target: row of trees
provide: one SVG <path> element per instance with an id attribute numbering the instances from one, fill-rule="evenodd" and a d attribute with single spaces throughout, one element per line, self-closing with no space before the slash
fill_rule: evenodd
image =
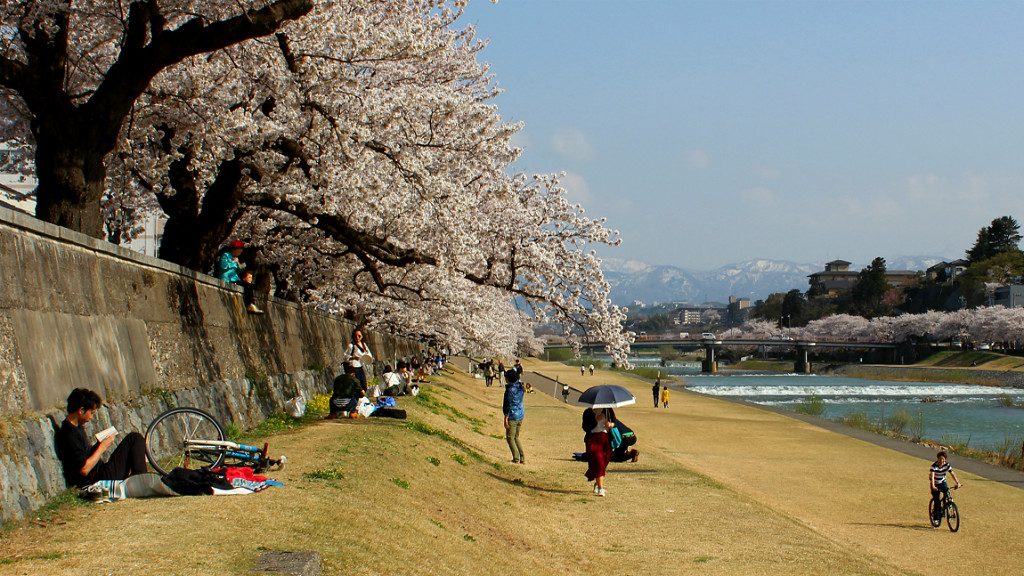
<path id="1" fill-rule="evenodd" d="M 490 72 L 477 60 L 483 45 L 470 26 L 458 27 L 461 9 L 442 0 L 361 2 L 282 0 L 243 2 L 235 0 L 44 0 L 33 2 L 0 1 L 3 35 L 0 52 L 0 138 L 28 151 L 25 169 L 38 177 L 37 214 L 42 219 L 116 242 L 130 240 L 145 215 L 158 211 L 168 218 L 159 256 L 197 270 L 208 270 L 218 246 L 231 236 L 249 239 L 276 275 L 279 293 L 336 310 L 399 334 L 431 337 L 457 348 L 509 354 L 532 339 L 531 322 L 557 320 L 567 331 L 608 343 L 617 360 L 624 360 L 629 341 L 620 328 L 625 315 L 608 299 L 609 289 L 590 244 L 617 244 L 618 234 L 568 201 L 557 176 L 517 174 L 510 168 L 521 152 L 509 143 L 522 125 L 505 122 L 490 101 L 498 92 Z"/>
<path id="2" fill-rule="evenodd" d="M 899 343 L 910 340 L 937 342 L 955 340 L 967 342 L 1024 342 L 1024 308 L 1006 308 L 1002 306 L 987 306 L 977 308 L 946 312 L 933 311 L 921 314 L 905 314 L 867 319 L 861 316 L 845 314 L 837 314 L 809 322 L 806 326 L 782 329 L 783 333 L 797 340 L 852 341 Z M 751 320 L 741 327 L 731 329 L 721 334 L 721 338 L 752 338 L 765 339 L 780 331 L 776 322 L 761 320 Z"/>

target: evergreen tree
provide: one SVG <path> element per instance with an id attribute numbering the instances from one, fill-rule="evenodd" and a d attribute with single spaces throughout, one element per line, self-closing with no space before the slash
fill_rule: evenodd
<path id="1" fill-rule="evenodd" d="M 992 221 L 989 231 L 989 243 L 993 255 L 1017 250 L 1022 237 L 1020 233 L 1020 225 L 1011 217 L 1007 216 L 1003 216 Z"/>
<path id="2" fill-rule="evenodd" d="M 975 263 L 985 260 L 999 254 L 1019 250 L 1019 244 L 1022 238 L 1019 225 L 1013 217 L 1004 216 L 992 220 L 991 225 L 980 229 L 975 244 L 966 253 L 969 261 Z"/>
<path id="3" fill-rule="evenodd" d="M 861 314 L 869 318 L 884 313 L 882 300 L 889 288 L 886 278 L 886 264 L 884 258 L 878 257 L 872 261 L 871 265 L 860 272 L 857 281 L 852 290 L 851 297 L 851 303 Z"/>

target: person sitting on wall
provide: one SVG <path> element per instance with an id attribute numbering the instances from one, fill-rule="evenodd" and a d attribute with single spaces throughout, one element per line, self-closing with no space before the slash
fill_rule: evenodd
<path id="1" fill-rule="evenodd" d="M 92 444 L 84 429 L 84 425 L 92 420 L 96 411 L 103 404 L 100 396 L 94 391 L 84 388 L 76 388 L 67 397 L 67 415 L 56 434 L 56 448 L 63 467 L 64 478 L 68 486 L 83 487 L 101 480 L 123 480 L 133 475 L 147 472 L 144 437 L 139 432 L 130 432 L 115 448 L 109 460 L 103 461 L 102 456 L 114 443 L 117 433 L 113 433 Z"/>
<path id="2" fill-rule="evenodd" d="M 356 410 L 359 397 L 365 397 L 366 390 L 356 377 L 356 370 L 351 364 L 346 362 L 343 369 L 345 371 L 334 380 L 328 419 L 334 419 L 340 417 L 347 417 L 351 412 Z"/>
<path id="3" fill-rule="evenodd" d="M 258 314 L 264 313 L 255 304 L 252 273 L 249 271 L 241 272 L 242 268 L 239 258 L 245 246 L 244 242 L 240 240 L 233 240 L 228 245 L 218 256 L 215 266 L 215 276 L 220 280 L 238 285 L 243 288 L 243 297 L 247 312 Z"/>

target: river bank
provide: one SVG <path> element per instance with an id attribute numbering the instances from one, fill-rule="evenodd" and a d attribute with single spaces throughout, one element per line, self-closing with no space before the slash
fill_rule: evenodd
<path id="1" fill-rule="evenodd" d="M 1024 545 L 1013 530 L 1024 501 L 1024 492 L 965 472 L 958 496 L 966 526 L 956 535 L 929 527 L 924 512 L 928 494 L 921 480 L 930 460 L 899 453 L 753 406 L 674 390 L 668 410 L 649 404 L 650 384 L 604 369 L 581 377 L 577 368 L 525 360 L 527 374 L 543 373 L 580 390 L 599 383 L 620 383 L 636 393 L 639 403 L 616 411 L 639 436 L 640 462 L 610 466 L 605 499 L 594 496 L 583 475 L 586 465 L 571 460 L 571 452 L 581 450 L 580 407 L 540 389 L 526 397 L 527 413 L 522 435 L 528 465 L 511 465 L 501 423 L 502 387 L 489 387 L 459 370 L 424 385 L 420 397 L 399 399 L 410 420 L 374 419 L 321 421 L 304 428 L 267 437 L 274 452 L 289 455 L 288 467 L 273 476 L 286 485 L 249 496 L 172 498 L 65 507 L 48 519 L 13 526 L 0 537 L 0 574 L 248 574 L 262 551 L 307 549 L 322 555 L 325 574 L 563 574 L 892 575 L 932 573 L 936 548 L 956 560 L 958 573 L 1003 575 L 1024 553 Z M 839 458 L 862 471 L 885 470 L 878 481 L 846 482 L 835 475 Z"/>
<path id="2" fill-rule="evenodd" d="M 822 374 L 830 374 L 855 378 L 896 381 L 939 382 L 1020 388 L 1024 388 L 1024 371 L 988 370 L 981 368 L 953 368 L 914 366 L 882 365 L 842 364 L 819 366 L 816 372 Z"/>
<path id="3" fill-rule="evenodd" d="M 813 366 L 813 372 L 817 374 L 841 376 L 864 379 L 910 382 L 940 382 L 958 384 L 967 384 L 1019 388 L 1024 389 L 1024 371 L 987 369 L 980 367 L 945 367 L 910 365 L 839 364 L 835 363 L 822 363 Z M 789 373 L 793 371 L 793 361 L 750 360 L 719 369 L 724 374 L 747 371 L 762 371 L 780 373 Z"/>

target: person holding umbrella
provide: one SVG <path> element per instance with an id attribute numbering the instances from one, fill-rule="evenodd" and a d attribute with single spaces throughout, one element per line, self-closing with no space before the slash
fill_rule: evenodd
<path id="1" fill-rule="evenodd" d="M 583 414 L 583 428 L 586 433 L 585 444 L 588 467 L 586 474 L 587 479 L 594 482 L 594 494 L 602 497 L 606 495 L 604 484 L 607 466 L 611 459 L 612 451 L 608 432 L 615 426 L 614 410 L 610 408 L 587 408 Z"/>
<path id="2" fill-rule="evenodd" d="M 588 481 L 595 481 L 594 493 L 602 497 L 606 495 L 604 484 L 606 469 L 613 453 L 608 433 L 615 425 L 615 416 L 613 408 L 635 403 L 635 398 L 625 387 L 614 385 L 600 385 L 588 389 L 580 396 L 579 403 L 591 406 L 584 411 L 582 427 L 586 434 L 585 440 L 588 468 L 586 475 Z"/>

